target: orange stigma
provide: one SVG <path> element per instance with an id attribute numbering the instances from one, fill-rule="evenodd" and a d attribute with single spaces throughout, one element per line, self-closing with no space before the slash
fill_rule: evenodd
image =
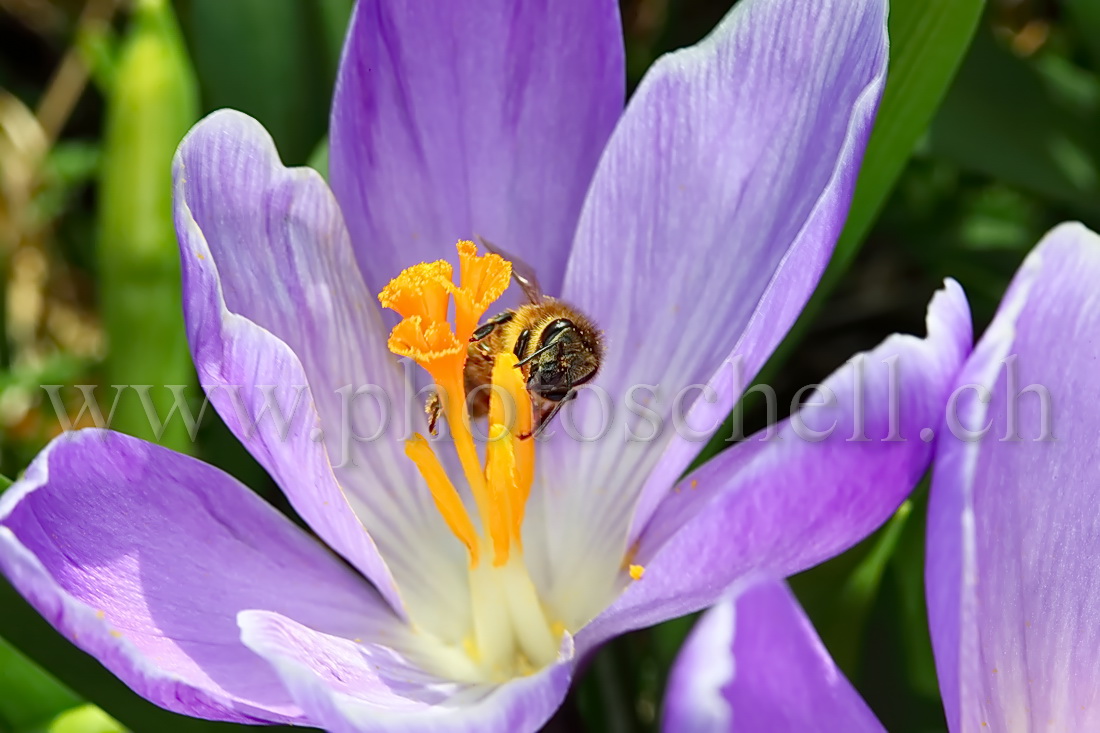
<path id="1" fill-rule="evenodd" d="M 418 264 L 403 271 L 378 295 L 382 305 L 398 312 L 403 320 L 392 330 L 387 347 L 395 354 L 411 358 L 432 375 L 480 521 L 480 533 L 475 527 L 467 507 L 426 439 L 418 434 L 406 444 L 406 455 L 415 463 L 427 485 L 436 507 L 450 529 L 468 550 L 471 568 L 478 566 L 483 541 L 492 549 L 492 566 L 505 566 L 512 552 L 522 551 L 521 534 L 526 504 L 534 477 L 535 441 L 518 439 L 531 431 L 533 408 L 514 354 L 499 354 L 492 369 L 488 440 L 484 466 L 478 457 L 466 401 L 464 374 L 469 341 L 488 308 L 503 294 L 511 279 L 511 264 L 496 254 L 478 255 L 474 243 L 462 240 L 457 245 L 459 260 L 459 283 L 453 283 L 453 267 L 445 261 Z M 454 301 L 454 322 L 448 320 L 449 304 Z"/>

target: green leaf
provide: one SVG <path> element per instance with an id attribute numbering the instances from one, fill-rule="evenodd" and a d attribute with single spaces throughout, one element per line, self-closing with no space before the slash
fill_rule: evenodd
<path id="1" fill-rule="evenodd" d="M 316 25 L 319 31 L 320 51 L 323 57 L 325 78 L 331 82 L 335 80 L 351 15 L 355 0 L 312 0 L 307 6 L 316 18 Z"/>
<path id="2" fill-rule="evenodd" d="M 191 0 L 186 18 L 192 52 L 201 83 L 204 111 L 227 107 L 242 110 L 259 120 L 270 131 L 286 163 L 303 164 L 327 129 L 330 100 L 341 46 L 352 4 L 350 0 Z"/>
<path id="3" fill-rule="evenodd" d="M 828 290 L 847 268 L 878 214 L 916 146 L 936 113 L 969 48 L 984 7 L 984 0 L 893 0 L 890 5 L 889 31 L 891 40 L 890 63 L 886 87 L 860 173 L 846 225 L 822 285 Z"/>
<path id="4" fill-rule="evenodd" d="M 1100 213 L 1100 178 L 1093 139 L 1096 119 L 1090 104 L 1100 92 L 1100 85 L 1092 75 L 1080 73 L 1052 56 L 1047 63 L 1022 59 L 1000 44 L 988 30 L 978 34 L 972 50 L 931 129 L 930 152 L 964 168 L 999 179 L 1052 200 L 1069 204 L 1086 213 Z"/>
<path id="5" fill-rule="evenodd" d="M 937 687 L 935 667 L 925 608 L 924 579 L 924 546 L 929 482 L 926 478 L 910 497 L 912 509 L 910 517 L 901 531 L 883 576 L 880 590 L 866 622 L 859 677 L 855 682 L 860 693 L 879 718 L 886 730 L 924 732 L 945 730 L 944 714 Z"/>
<path id="6" fill-rule="evenodd" d="M 1065 11 L 1072 23 L 1079 33 L 1083 42 L 1087 44 L 1095 66 L 1100 66 L 1100 4 L 1093 0 L 1064 0 Z"/>
<path id="7" fill-rule="evenodd" d="M 328 138 L 326 135 L 318 144 L 310 155 L 307 164 L 310 167 L 318 171 L 327 180 L 328 176 L 329 160 L 329 147 Z"/>
<path id="8" fill-rule="evenodd" d="M 93 705 L 81 705 L 65 712 L 58 716 L 48 725 L 44 733 L 128 733 L 124 727 L 99 708 Z"/>
<path id="9" fill-rule="evenodd" d="M 619 657 L 622 644 L 613 644 L 605 647 L 597 653 L 583 676 L 578 683 L 577 696 L 580 715 L 587 724 L 588 729 L 604 731 L 611 733 L 630 733 L 636 729 L 635 717 L 631 699 L 630 670 L 624 670 Z"/>
<path id="10" fill-rule="evenodd" d="M 853 678 L 858 676 L 858 664 L 863 648 L 867 620 L 881 588 L 883 576 L 896 551 L 899 541 L 912 513 L 912 505 L 907 501 L 897 511 L 887 524 L 855 548 L 828 562 L 803 573 L 792 580 L 792 585 L 814 622 L 816 629 L 839 667 Z"/>
<path id="11" fill-rule="evenodd" d="M 758 382 L 768 383 L 807 332 L 828 297 L 857 254 L 869 230 L 940 104 L 970 44 L 984 5 L 984 0 L 892 0 L 889 22 L 891 45 L 889 71 L 883 97 L 863 161 L 846 224 L 829 265 L 817 289 L 791 330 L 759 375 Z M 700 454 L 696 466 L 731 445 L 726 439 L 743 406 L 737 411 Z"/>
<path id="12" fill-rule="evenodd" d="M 912 497 L 914 520 L 905 526 L 898 540 L 896 550 L 889 559 L 893 590 L 897 597 L 898 616 L 894 620 L 898 628 L 906 630 L 901 635 L 903 658 L 896 662 L 903 669 L 910 688 L 916 693 L 929 699 L 938 699 L 939 692 L 929 628 L 925 597 L 924 572 L 926 525 L 930 482 L 926 479 Z"/>
<path id="13" fill-rule="evenodd" d="M 0 637 L 0 693 L 0 729 L 4 723 L 12 730 L 20 731 L 40 724 L 81 702 L 76 695 L 23 655 L 6 641 Z"/>

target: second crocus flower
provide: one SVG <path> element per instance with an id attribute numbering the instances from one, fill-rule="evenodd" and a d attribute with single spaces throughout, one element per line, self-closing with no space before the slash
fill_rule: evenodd
<path id="1" fill-rule="evenodd" d="M 1100 278 L 1100 237 L 1078 224 L 1065 224 L 1052 231 L 1025 261 L 1006 293 L 997 314 L 956 379 L 952 395 L 943 406 L 928 509 L 926 587 L 931 635 L 948 729 L 956 733 L 988 731 L 1088 731 L 1100 729 L 1100 663 L 1095 652 L 1100 635 L 1100 514 L 1097 509 L 1100 468 L 1100 420 L 1091 401 L 1100 391 L 1100 314 L 1095 287 Z M 665 727 L 671 731 L 881 731 L 881 725 L 836 667 L 788 588 L 773 575 L 747 579 L 699 622 L 675 665 L 666 700 Z"/>

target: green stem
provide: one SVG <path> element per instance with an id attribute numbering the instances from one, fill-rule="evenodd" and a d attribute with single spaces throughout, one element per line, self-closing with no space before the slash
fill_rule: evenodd
<path id="1" fill-rule="evenodd" d="M 197 395 L 182 316 L 179 257 L 173 220 L 171 166 L 176 145 L 198 117 L 197 93 L 192 71 L 170 5 L 162 0 L 142 0 L 135 8 L 131 26 L 123 44 L 108 99 L 98 245 L 101 306 L 110 349 L 105 364 L 106 388 L 116 385 L 151 385 L 151 402 L 159 419 L 151 420 L 136 391 L 126 390 L 120 400 L 112 427 L 189 453 L 193 447 L 183 421 L 176 415 L 160 436 L 154 425 L 167 416 L 174 402 L 168 385 L 185 385 Z"/>

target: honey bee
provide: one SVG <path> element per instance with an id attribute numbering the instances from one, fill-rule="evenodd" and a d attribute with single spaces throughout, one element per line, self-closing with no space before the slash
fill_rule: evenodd
<path id="1" fill-rule="evenodd" d="M 534 413 L 531 433 L 519 436 L 524 439 L 538 436 L 565 404 L 577 395 L 576 388 L 592 380 L 600 368 L 604 349 L 600 332 L 589 318 L 572 306 L 543 294 L 532 268 L 479 237 L 484 248 L 512 262 L 512 278 L 522 289 L 528 302 L 512 310 L 506 310 L 487 320 L 474 331 L 468 347 L 464 378 L 470 412 L 474 418 L 488 414 L 492 369 L 497 355 L 509 351 L 515 354 L 533 404 Z M 434 395 L 426 406 L 430 432 L 434 435 L 442 406 Z"/>

